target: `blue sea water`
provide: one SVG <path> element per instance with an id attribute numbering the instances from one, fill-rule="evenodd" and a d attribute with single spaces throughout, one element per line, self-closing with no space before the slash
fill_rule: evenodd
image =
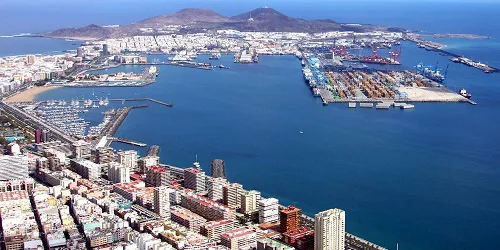
<path id="1" fill-rule="evenodd" d="M 403 43 L 402 67 L 410 70 L 418 63 L 449 65 L 447 85 L 455 91 L 465 87 L 479 104 L 475 106 L 462 103 L 417 103 L 415 110 L 349 110 L 345 104 L 322 106 L 320 100 L 312 97 L 302 78 L 299 60 L 290 56 L 263 56 L 258 64 L 245 65 L 233 64 L 230 55 L 219 61 L 232 69 L 209 71 L 163 66 L 156 83 L 143 88 L 56 89 L 39 95 L 38 99 L 70 99 L 90 96 L 93 92 L 108 97 L 149 97 L 173 103 L 174 108 L 151 104 L 149 108 L 132 111 L 118 131 L 117 136 L 159 145 L 162 162 L 183 167 L 190 166 L 196 154 L 208 174 L 210 159 L 225 158 L 230 180 L 261 191 L 263 195 L 278 197 L 283 204 L 295 204 L 310 215 L 335 206 L 347 211 L 347 231 L 394 250 L 397 242 L 402 249 L 495 249 L 500 223 L 500 151 L 499 112 L 500 74 L 488 74 L 462 65 L 450 63 L 449 58 L 417 48 L 413 44 Z M 322 18 L 327 17 L 346 22 L 361 22 L 400 26 L 428 31 L 473 33 L 492 36 L 491 40 L 442 39 L 452 52 L 500 66 L 497 23 L 493 13 L 498 10 L 498 3 L 481 3 L 399 2 L 367 3 L 363 6 L 344 2 L 306 1 L 298 2 L 272 1 L 266 3 L 290 15 Z M 222 1 L 205 2 L 188 1 L 182 6 L 211 5 L 223 14 L 234 14 L 257 6 L 245 0 L 233 10 Z M 119 19 L 124 21 L 155 12 L 146 6 L 145 12 L 139 14 L 128 9 L 129 16 Z M 140 71 L 142 67 L 128 66 L 107 71 Z M 147 149 L 114 144 L 118 149 L 134 148 L 144 154 Z M 6 51 L 23 51 L 17 44 L 10 44 Z M 103 24 L 111 24 L 105 15 L 95 15 Z M 101 117 L 95 112 L 88 117 L 97 124 Z M 171 7 L 165 7 L 165 13 L 181 5 L 174 0 Z M 101 1 L 94 1 L 102 6 L 101 14 L 110 7 Z M 60 40 L 54 40 L 54 50 L 58 50 Z M 15 30 L 20 33 L 30 30 Z"/>

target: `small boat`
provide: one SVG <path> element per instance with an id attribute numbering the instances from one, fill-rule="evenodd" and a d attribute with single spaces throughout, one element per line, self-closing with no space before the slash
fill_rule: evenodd
<path id="1" fill-rule="evenodd" d="M 471 97 L 471 94 L 467 92 L 465 88 L 462 88 L 459 93 L 460 95 L 468 99 L 472 98 Z"/>
<path id="2" fill-rule="evenodd" d="M 401 105 L 400 108 L 401 109 L 413 109 L 414 107 L 414 105 L 410 104 L 403 104 L 405 105 Z"/>
<path id="3" fill-rule="evenodd" d="M 303 131 L 299 131 L 299 134 L 303 134 Z"/>
<path id="4" fill-rule="evenodd" d="M 323 101 L 323 106 L 327 106 L 328 104 L 328 102 L 327 101 Z"/>

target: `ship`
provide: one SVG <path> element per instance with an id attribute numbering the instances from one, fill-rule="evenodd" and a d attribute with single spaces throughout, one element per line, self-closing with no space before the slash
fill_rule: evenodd
<path id="1" fill-rule="evenodd" d="M 472 98 L 471 97 L 471 94 L 467 92 L 465 88 L 462 88 L 459 92 L 460 95 L 468 99 Z"/>
<path id="2" fill-rule="evenodd" d="M 221 54 L 219 53 L 213 53 L 209 58 L 209 60 L 219 60 L 221 58 Z"/>

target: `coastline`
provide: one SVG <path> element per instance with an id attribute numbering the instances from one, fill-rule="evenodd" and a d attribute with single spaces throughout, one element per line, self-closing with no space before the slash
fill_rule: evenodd
<path id="1" fill-rule="evenodd" d="M 63 86 L 34 86 L 30 88 L 17 93 L 10 97 L 6 98 L 5 102 L 9 103 L 18 102 L 30 102 L 34 100 L 36 96 L 46 91 L 58 88 L 60 88 Z"/>

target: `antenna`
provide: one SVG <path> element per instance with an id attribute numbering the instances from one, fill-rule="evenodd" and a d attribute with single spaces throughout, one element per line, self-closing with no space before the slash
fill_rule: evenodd
<path id="1" fill-rule="evenodd" d="M 399 250 L 399 244 L 397 242 L 397 250 Z"/>

